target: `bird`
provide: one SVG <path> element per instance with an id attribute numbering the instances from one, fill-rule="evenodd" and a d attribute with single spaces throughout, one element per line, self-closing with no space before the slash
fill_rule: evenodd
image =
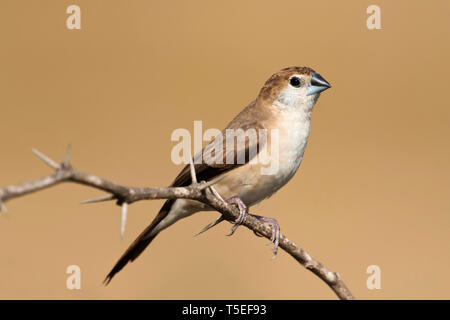
<path id="1" fill-rule="evenodd" d="M 200 152 L 193 157 L 194 168 L 198 181 L 209 181 L 221 177 L 214 185 L 214 191 L 228 203 L 236 205 L 239 209 L 240 213 L 233 226 L 230 236 L 245 219 L 249 208 L 270 197 L 293 177 L 301 163 L 310 133 L 310 124 L 313 108 L 322 92 L 332 86 L 322 76 L 309 67 L 292 66 L 282 69 L 271 76 L 264 84 L 256 98 L 235 117 L 218 136 L 214 139 Z M 157 215 L 122 255 L 104 280 L 106 286 L 115 275 L 129 263 L 137 259 L 159 233 L 177 221 L 200 211 L 212 210 L 207 205 L 190 199 L 170 199 L 165 202 Z M 226 148 L 230 143 L 234 143 L 235 139 L 228 139 L 227 132 L 240 129 L 244 132 L 252 130 L 257 133 L 258 139 L 251 139 L 250 135 L 245 137 L 245 143 L 232 148 Z M 188 163 L 173 181 L 171 187 L 189 186 L 192 182 L 191 167 Z M 275 244 L 274 253 L 276 254 L 279 238 L 279 226 L 275 219 L 253 215 L 258 219 L 274 228 L 272 240 Z M 264 164 L 257 159 L 265 152 L 270 155 L 269 163 Z M 207 161 L 197 161 L 209 151 L 211 158 Z M 272 166 L 276 169 L 269 174 L 263 174 L 263 169 Z M 203 229 L 201 233 L 224 219 L 221 218 Z M 276 149 L 272 148 L 275 141 Z M 264 135 L 266 139 L 259 139 Z"/>

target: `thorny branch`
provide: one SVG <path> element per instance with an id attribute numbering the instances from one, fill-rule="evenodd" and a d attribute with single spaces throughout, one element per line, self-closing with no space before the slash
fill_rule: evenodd
<path id="1" fill-rule="evenodd" d="M 124 234 L 128 205 L 141 200 L 185 198 L 195 200 L 206 204 L 222 214 L 220 218 L 207 226 L 199 233 L 203 232 L 222 221 L 227 220 L 231 222 L 235 221 L 239 215 L 239 209 L 233 205 L 227 204 L 213 188 L 214 184 L 220 181 L 220 177 L 207 182 L 197 182 L 194 169 L 191 160 L 191 168 L 192 184 L 185 187 L 143 188 L 124 186 L 76 169 L 70 164 L 70 155 L 71 149 L 69 144 L 65 158 L 62 163 L 58 163 L 36 150 L 32 150 L 35 154 L 55 171 L 55 173 L 36 180 L 17 185 L 0 188 L 0 211 L 7 213 L 5 204 L 8 200 L 47 188 L 63 182 L 73 182 L 88 186 L 105 191 L 108 195 L 84 201 L 83 203 L 90 203 L 114 200 L 122 208 L 121 227 L 121 237 Z M 355 299 L 340 277 L 338 273 L 331 271 L 286 237 L 281 234 L 279 246 L 301 264 L 325 282 L 341 300 Z M 250 215 L 247 215 L 243 224 L 255 233 L 271 240 L 273 230 L 271 228 Z"/>

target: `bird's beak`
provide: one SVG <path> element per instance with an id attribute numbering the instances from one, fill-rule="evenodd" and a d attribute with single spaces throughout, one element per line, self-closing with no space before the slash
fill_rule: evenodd
<path id="1" fill-rule="evenodd" d="M 316 73 L 312 73 L 310 87 L 309 87 L 307 92 L 307 96 L 317 93 L 319 93 L 331 87 L 331 86 L 320 74 Z"/>

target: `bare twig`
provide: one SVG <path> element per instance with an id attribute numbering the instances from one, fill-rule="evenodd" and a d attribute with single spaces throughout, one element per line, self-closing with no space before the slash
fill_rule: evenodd
<path id="1" fill-rule="evenodd" d="M 6 209 L 4 203 L 11 199 L 47 188 L 63 182 L 73 182 L 92 187 L 109 193 L 110 195 L 82 202 L 89 203 L 113 200 L 117 200 L 117 204 L 122 207 L 121 231 L 122 238 L 124 232 L 128 205 L 140 200 L 163 199 L 173 199 L 182 198 L 195 200 L 206 204 L 221 213 L 221 217 L 204 228 L 200 233 L 205 231 L 224 220 L 235 221 L 240 215 L 239 209 L 232 205 L 227 204 L 214 189 L 212 186 L 221 179 L 217 178 L 208 182 L 197 183 L 193 164 L 191 164 L 191 171 L 193 183 L 189 186 L 183 187 L 153 188 L 143 188 L 124 186 L 96 176 L 91 174 L 76 170 L 70 163 L 70 145 L 64 160 L 61 165 L 33 148 L 33 152 L 55 171 L 54 173 L 39 179 L 22 184 L 0 188 L 0 208 L 4 213 Z M 286 237 L 281 234 L 279 246 L 301 264 L 320 278 L 333 290 L 340 299 L 354 299 L 352 295 L 337 273 L 331 271 Z M 272 229 L 249 214 L 242 224 L 257 234 L 261 235 L 268 239 L 272 238 Z"/>

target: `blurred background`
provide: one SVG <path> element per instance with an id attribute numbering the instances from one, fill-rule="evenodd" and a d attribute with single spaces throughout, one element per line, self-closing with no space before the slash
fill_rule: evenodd
<path id="1" fill-rule="evenodd" d="M 174 143 L 169 138 L 176 128 L 193 129 L 193 120 L 202 120 L 204 128 L 222 128 L 255 97 L 266 79 L 281 68 L 294 65 L 312 67 L 334 86 L 320 97 L 314 111 L 310 138 L 300 170 L 289 184 L 270 199 L 253 208 L 253 213 L 278 219 L 282 232 L 333 271 L 338 271 L 357 299 L 448 299 L 450 256 L 450 107 L 448 95 L 450 41 L 449 1 L 255 1 L 54 1 L 0 1 L 0 135 L 2 139 L 0 159 L 0 186 L 5 186 L 34 179 L 52 172 L 30 152 L 32 146 L 59 161 L 63 159 L 67 143 L 72 142 L 72 162 L 77 168 L 129 186 L 167 186 L 181 168 L 169 160 Z M 192 235 L 218 216 L 215 212 L 200 213 L 181 221 L 160 234 L 140 258 L 120 272 L 107 288 L 101 281 L 126 248 L 154 217 L 163 201 L 143 201 L 130 206 L 125 239 L 120 239 L 120 209 L 112 203 L 81 206 L 80 201 L 102 195 L 100 191 L 73 184 L 64 184 L 8 202 L 9 215 L 0 217 L 0 299 L 121 299 L 336 299 L 334 293 L 321 281 L 281 250 L 274 261 L 268 241 L 254 236 L 247 228 L 240 228 L 233 237 L 225 237 L 232 226 L 226 222 L 198 237 Z M 66 289 L 66 267 L 75 264 L 81 267 L 81 290 Z M 67 7 L 73 3 L 81 7 L 81 30 L 66 29 Z M 374 3 L 381 7 L 381 30 L 368 30 L 366 8 Z M 366 267 L 377 264 L 381 269 L 381 290 L 368 290 Z"/>

